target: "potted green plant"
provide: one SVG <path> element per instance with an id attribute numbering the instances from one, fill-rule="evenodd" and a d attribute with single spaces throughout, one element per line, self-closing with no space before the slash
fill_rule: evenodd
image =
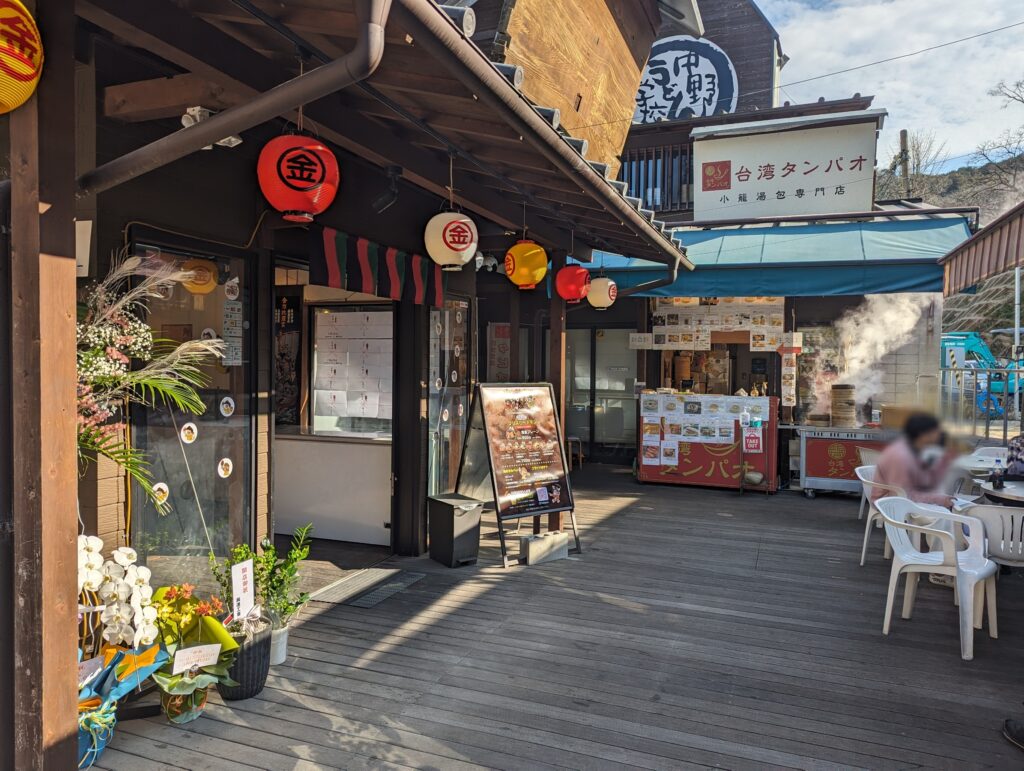
<path id="1" fill-rule="evenodd" d="M 153 603 L 157 610 L 157 622 L 168 657 L 167 663 L 151 676 L 161 690 L 161 704 L 168 719 L 175 723 L 187 723 L 199 717 L 205 707 L 209 688 L 215 685 L 238 686 L 236 682 L 230 678 L 229 670 L 234 661 L 238 645 L 217 616 L 223 612 L 223 604 L 215 596 L 203 601 L 193 595 L 194 587 L 188 584 L 160 588 L 153 596 Z M 207 663 L 195 664 L 184 670 L 175 665 L 176 660 L 192 647 L 219 645 L 215 659 Z"/>
<path id="2" fill-rule="evenodd" d="M 264 601 L 273 625 L 270 660 L 271 665 L 282 664 L 287 658 L 288 625 L 309 600 L 309 594 L 298 590 L 300 563 L 308 557 L 310 551 L 312 523 L 295 529 L 289 549 L 283 558 L 278 560 L 275 545 L 267 538 L 261 544 L 265 556 L 270 555 Z"/>
<path id="3" fill-rule="evenodd" d="M 237 686 L 219 685 L 219 690 L 224 700 L 239 700 L 251 698 L 259 693 L 265 685 L 270 666 L 271 620 L 262 612 L 260 604 L 256 604 L 245 618 L 229 619 L 226 627 L 239 646 L 235 660 L 229 672 L 232 679 L 238 682 Z M 253 581 L 254 597 L 257 603 L 263 603 L 263 591 L 270 566 L 267 558 L 255 552 L 246 543 L 234 547 L 224 561 L 218 561 L 213 553 L 209 555 L 211 571 L 229 604 L 234 607 L 232 567 L 250 560 L 253 565 Z"/>
<path id="4" fill-rule="evenodd" d="M 255 552 L 246 544 L 237 545 L 224 560 L 220 561 L 211 553 L 209 558 L 212 572 L 229 604 L 233 602 L 231 573 L 232 566 L 249 560 L 253 561 L 254 596 L 272 626 L 269 645 L 269 664 L 279 664 L 284 662 L 287 652 L 287 625 L 308 600 L 310 595 L 298 592 L 299 564 L 308 557 L 310 548 L 312 525 L 308 523 L 294 532 L 288 552 L 283 557 L 279 557 L 276 547 L 268 537 L 260 543 L 260 552 Z M 251 654 L 245 653 L 246 659 Z"/>

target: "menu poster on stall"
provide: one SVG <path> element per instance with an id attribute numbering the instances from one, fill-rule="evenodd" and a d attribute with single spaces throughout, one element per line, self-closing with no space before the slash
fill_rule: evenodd
<path id="1" fill-rule="evenodd" d="M 656 466 L 661 465 L 661 443 L 659 439 L 650 440 L 645 436 L 641 452 L 641 463 L 644 465 L 651 465 Z"/>
<path id="2" fill-rule="evenodd" d="M 554 388 L 548 383 L 532 384 L 478 384 L 475 390 L 455 488 L 456 492 L 482 500 L 493 500 L 499 522 L 499 537 L 504 566 L 510 565 L 501 521 L 569 511 L 575 543 L 574 554 L 581 551 L 560 423 L 555 412 Z"/>
<path id="3" fill-rule="evenodd" d="M 652 349 L 653 345 L 653 334 L 649 333 L 629 333 L 629 341 L 628 348 L 631 350 L 645 350 Z"/>

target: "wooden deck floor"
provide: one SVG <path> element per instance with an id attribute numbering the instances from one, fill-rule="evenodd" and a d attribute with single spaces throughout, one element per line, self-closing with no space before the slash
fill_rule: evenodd
<path id="1" fill-rule="evenodd" d="M 181 729 L 157 719 L 120 724 L 102 765 L 108 769 L 199 768 L 551 768 L 873 768 L 1023 768 L 1024 756 L 998 734 L 1003 718 L 1024 713 L 1024 576 L 1004 576 L 1000 584 L 1000 640 L 977 632 L 974 662 L 961 662 L 951 591 L 924 583 L 913 620 L 897 620 L 888 639 L 880 634 L 888 567 L 876 534 L 865 568 L 858 567 L 861 528 L 852 499 L 762 495 L 638 485 L 612 469 L 589 466 L 576 482 L 585 553 L 582 558 L 507 571 L 496 566 L 494 539 L 485 539 L 487 564 L 451 571 L 424 559 L 385 563 L 430 575 L 374 609 L 317 605 L 292 632 L 289 661 L 273 669 L 266 690 L 254 700 L 209 708 L 205 717 Z"/>

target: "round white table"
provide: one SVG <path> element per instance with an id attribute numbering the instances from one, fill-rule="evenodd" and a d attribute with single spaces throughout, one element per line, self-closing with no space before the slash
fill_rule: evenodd
<path id="1" fill-rule="evenodd" d="M 987 497 L 1000 500 L 1005 500 L 1017 503 L 1024 502 L 1024 482 L 1004 482 L 1004 489 L 996 490 L 994 489 L 991 482 L 986 481 L 981 484 L 981 488 Z"/>
<path id="2" fill-rule="evenodd" d="M 1001 460 L 1002 466 L 1005 468 L 1007 462 L 1005 458 L 999 459 L 988 456 L 966 455 L 958 458 L 954 463 L 955 466 L 961 469 L 980 476 L 989 474 L 995 469 L 997 460 Z"/>

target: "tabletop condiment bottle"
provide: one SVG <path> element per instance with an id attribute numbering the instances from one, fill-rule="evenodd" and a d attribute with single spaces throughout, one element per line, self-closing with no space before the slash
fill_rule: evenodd
<path id="1" fill-rule="evenodd" d="M 1004 471 L 1001 459 L 997 458 L 996 457 L 994 470 L 992 474 L 992 487 L 996 490 L 1000 490 L 1004 488 Z"/>

